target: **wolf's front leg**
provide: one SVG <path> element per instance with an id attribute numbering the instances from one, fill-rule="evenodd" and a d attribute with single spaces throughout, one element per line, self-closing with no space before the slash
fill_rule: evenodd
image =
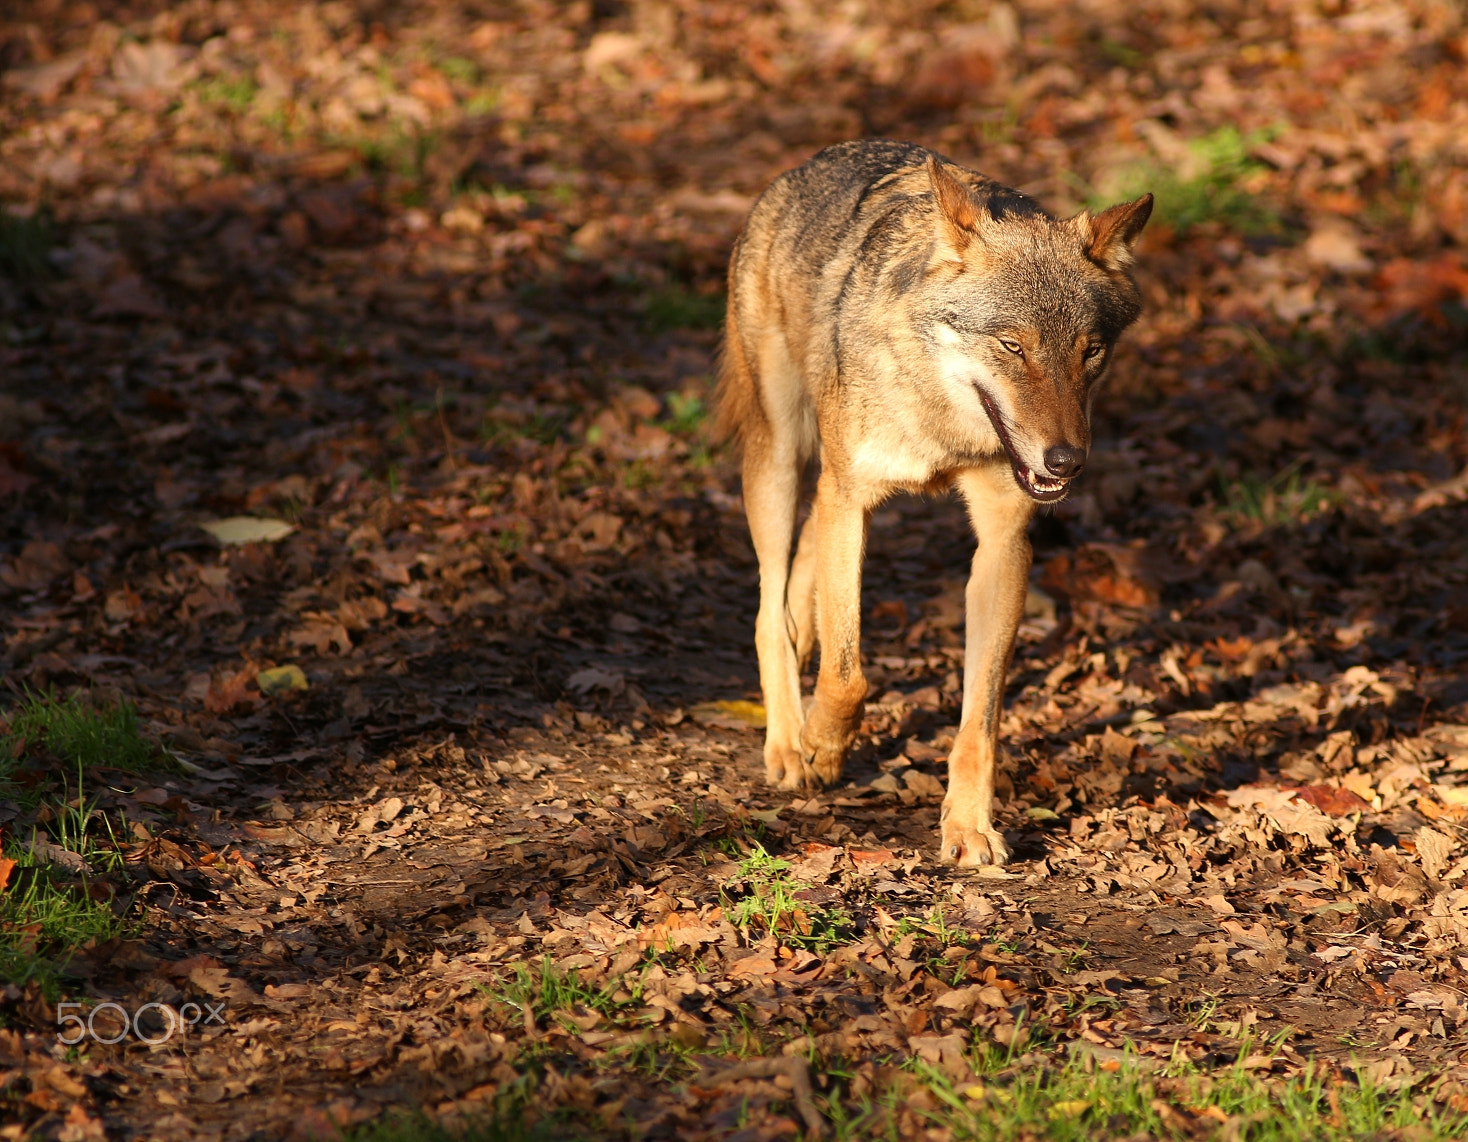
<path id="1" fill-rule="evenodd" d="M 942 811 L 940 851 L 943 859 L 965 867 L 1005 863 L 1009 856 L 1001 835 L 993 827 L 994 774 L 998 750 L 998 726 L 1002 709 L 1004 685 L 1015 634 L 1023 612 L 1032 551 L 1025 531 L 1033 511 L 1032 503 L 1017 490 L 1007 465 L 964 471 L 956 481 L 968 504 L 978 541 L 966 590 L 966 634 L 964 696 L 960 727 L 949 758 L 949 784 Z"/>
<path id="2" fill-rule="evenodd" d="M 867 521 L 865 505 L 841 492 L 836 477 L 824 470 L 818 482 L 815 511 L 811 521 L 817 528 L 815 560 L 817 629 L 821 651 L 814 703 L 807 715 L 801 739 L 806 758 L 822 782 L 829 785 L 838 779 L 846 756 L 860 728 L 867 686 L 860 664 L 860 606 L 861 572 Z"/>

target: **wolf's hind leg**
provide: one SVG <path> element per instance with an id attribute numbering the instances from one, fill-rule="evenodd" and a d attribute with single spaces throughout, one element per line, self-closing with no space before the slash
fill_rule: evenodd
<path id="1" fill-rule="evenodd" d="M 777 439 L 746 442 L 743 470 L 743 497 L 760 573 L 760 601 L 756 624 L 756 644 L 766 715 L 765 763 L 767 780 L 783 788 L 811 787 L 817 783 L 803 759 L 800 742 L 802 719 L 798 662 L 795 644 L 786 621 L 786 600 L 799 485 L 799 465 L 794 443 Z"/>
<path id="2" fill-rule="evenodd" d="M 1025 529 L 1034 511 L 1033 503 L 1016 487 L 1007 462 L 961 472 L 956 482 L 967 503 L 978 542 L 966 591 L 966 638 L 963 705 L 960 727 L 949 757 L 949 784 L 942 810 L 940 853 L 942 859 L 962 866 L 1001 865 L 1009 858 L 1006 846 L 993 825 L 994 776 L 1005 679 L 1017 627 L 1022 616 L 1032 552 Z"/>
<path id="3" fill-rule="evenodd" d="M 795 645 L 798 664 L 803 671 L 809 661 L 817 638 L 816 583 L 817 547 L 819 531 L 813 510 L 802 527 L 787 589 L 787 611 L 792 639 Z"/>

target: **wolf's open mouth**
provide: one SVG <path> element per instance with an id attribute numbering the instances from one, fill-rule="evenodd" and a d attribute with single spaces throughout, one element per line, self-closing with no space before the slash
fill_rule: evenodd
<path id="1" fill-rule="evenodd" d="M 1041 476 L 1036 473 L 1018 457 L 1003 420 L 987 393 L 979 389 L 980 399 L 1010 462 L 1016 481 L 1023 490 L 1034 499 L 1042 503 L 1053 503 L 1063 498 L 1067 490 L 1069 480 Z"/>
<path id="2" fill-rule="evenodd" d="M 1013 471 L 1019 484 L 1030 496 L 1042 502 L 1053 502 L 1063 497 L 1067 489 L 1068 480 L 1039 477 L 1032 470 L 1018 462 L 1011 452 L 1010 457 Z"/>

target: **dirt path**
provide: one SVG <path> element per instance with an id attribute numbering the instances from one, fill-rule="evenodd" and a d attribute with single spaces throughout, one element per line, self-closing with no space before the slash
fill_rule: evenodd
<path id="1" fill-rule="evenodd" d="M 1082 1057 L 1103 1072 L 1185 1058 L 1283 1081 L 1311 1066 L 1456 1110 L 1468 1108 L 1464 941 L 1468 746 L 1464 281 L 1461 26 L 1432 8 L 1403 7 L 1405 24 L 1315 24 L 1286 15 L 1219 28 L 1172 16 L 1148 26 L 1097 11 L 1085 36 L 1044 11 L 848 17 L 814 28 L 794 12 L 732 5 L 400 8 L 197 4 L 107 9 L 105 22 L 39 4 L 1 27 L 0 199 L 17 208 L 0 231 L 0 663 L 15 694 L 81 691 L 99 708 L 125 700 L 186 771 L 99 775 L 87 792 L 123 831 L 114 901 L 128 932 L 65 957 L 57 986 L 11 982 L 0 997 L 0 1094 L 7 1118 L 42 1138 L 311 1138 L 413 1106 L 443 1117 L 526 1113 L 575 1135 L 776 1138 L 799 1129 L 791 1074 L 719 1080 L 735 1058 L 807 1058 L 821 1112 L 849 1136 L 942 1131 L 940 1089 L 970 1090 L 982 1054 L 1002 1076 Z M 933 863 L 937 813 L 957 712 L 967 531 L 955 502 L 896 501 L 875 516 L 865 590 L 868 717 L 845 783 L 807 801 L 762 786 L 752 632 L 756 582 L 732 467 L 706 431 L 722 266 L 741 214 L 765 180 L 826 142 L 867 132 L 917 137 L 1070 208 L 1080 185 L 1171 178 L 1141 257 L 1148 313 L 1118 355 L 1084 488 L 1036 525 L 1037 572 L 1009 690 L 1001 821 L 1016 859 L 1004 872 L 962 875 Z M 57 1045 L 58 1003 L 198 1005 L 198 1024 L 159 1043 Z M 54 827 L 58 812 L 11 784 L 0 805 L 7 846 Z M 1310 94 L 1335 68 L 1364 73 L 1351 138 Z M 242 515 L 291 525 L 272 541 L 221 544 L 199 524 Z M 21 742 L 17 772 L 45 774 L 56 760 Z M 1176 1100 L 1174 1134 L 1209 1126 Z"/>

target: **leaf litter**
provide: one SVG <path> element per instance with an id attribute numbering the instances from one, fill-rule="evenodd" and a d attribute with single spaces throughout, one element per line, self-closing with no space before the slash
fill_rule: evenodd
<path id="1" fill-rule="evenodd" d="M 4 712 L 2 899 L 56 901 L 45 924 L 7 909 L 0 1041 L 6 1118 L 35 1137 L 330 1137 L 412 1107 L 446 1130 L 497 1121 L 574 1135 L 775 1138 L 801 1132 L 961 1136 L 1190 1136 L 1308 1109 L 1302 1130 L 1451 1131 L 1467 1105 L 1468 753 L 1465 375 L 1468 203 L 1462 14 L 1432 3 L 1318 8 L 1301 0 L 1256 13 L 967 4 L 803 10 L 732 5 L 407 6 L 374 16 L 345 5 L 18 6 L 0 25 L 0 371 L 0 655 L 16 698 Z M 865 597 L 869 703 L 848 783 L 793 801 L 762 786 L 752 631 L 755 577 L 731 464 L 706 431 L 723 265 L 742 214 L 767 180 L 828 142 L 868 133 L 917 138 L 1067 209 L 1137 186 L 1160 194 L 1140 261 L 1147 308 L 1098 403 L 1092 467 L 1074 496 L 1035 524 L 1037 564 L 1009 687 L 1000 819 L 1016 858 L 1009 868 L 964 876 L 934 863 L 933 839 L 959 701 L 965 526 L 955 503 L 896 501 L 875 513 Z M 224 1013 L 151 1047 L 134 1035 L 69 1051 L 57 1042 L 58 1003 L 213 1005 Z M 88 762 L 32 717 L 39 695 L 105 747 Z M 1395 1108 L 1367 1122 L 1350 1092 Z"/>

